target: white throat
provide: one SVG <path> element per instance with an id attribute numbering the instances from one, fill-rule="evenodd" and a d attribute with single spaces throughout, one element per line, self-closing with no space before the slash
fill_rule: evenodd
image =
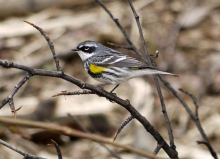
<path id="1" fill-rule="evenodd" d="M 84 61 L 94 55 L 94 53 L 88 54 L 90 53 L 85 53 L 81 51 L 77 51 L 77 52 L 82 60 L 83 61 Z"/>

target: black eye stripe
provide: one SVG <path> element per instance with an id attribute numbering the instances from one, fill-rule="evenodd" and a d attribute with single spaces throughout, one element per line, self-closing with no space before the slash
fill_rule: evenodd
<path id="1" fill-rule="evenodd" d="M 95 51 L 96 47 L 94 46 L 81 46 L 83 47 L 78 47 L 78 49 L 82 51 L 87 53 L 91 53 Z"/>

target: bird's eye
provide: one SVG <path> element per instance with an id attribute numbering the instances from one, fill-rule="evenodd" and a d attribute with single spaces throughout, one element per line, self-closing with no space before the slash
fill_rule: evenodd
<path id="1" fill-rule="evenodd" d="M 85 45 L 84 50 L 89 50 L 89 48 L 90 47 L 86 46 Z"/>

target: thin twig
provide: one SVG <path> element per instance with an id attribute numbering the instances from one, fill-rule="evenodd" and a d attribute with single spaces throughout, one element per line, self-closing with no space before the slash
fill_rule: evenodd
<path id="1" fill-rule="evenodd" d="M 115 141 L 118 135 L 125 126 L 129 123 L 130 123 L 130 120 L 131 122 L 133 118 L 131 114 L 125 121 L 123 121 L 119 128 L 117 130 L 114 136 L 113 142 L 114 141 Z"/>
<path id="2" fill-rule="evenodd" d="M 216 159 L 218 159 L 217 153 L 216 153 L 210 144 L 211 143 L 209 143 L 205 141 L 197 141 L 198 144 L 204 144 L 206 147 L 207 145 L 207 147 L 209 150 L 212 156 Z"/>
<path id="3" fill-rule="evenodd" d="M 157 146 L 154 151 L 154 153 L 156 156 L 162 147 L 162 145 L 161 144 L 157 144 Z"/>
<path id="4" fill-rule="evenodd" d="M 167 127 L 168 131 L 168 133 L 170 141 L 170 145 L 172 149 L 176 151 L 176 149 L 176 147 L 174 143 L 174 139 L 171 126 L 169 120 L 169 118 L 167 114 L 164 100 L 160 87 L 158 80 L 156 75 L 153 75 L 154 79 L 158 93 L 160 100 L 162 108 L 162 112 L 163 112 Z M 146 54 L 147 59 L 150 66 L 153 66 L 151 62 L 151 61 L 146 45 L 142 30 L 141 25 L 139 19 L 139 17 L 131 1 L 132 0 L 128 0 L 129 3 L 134 15 L 138 28 L 141 39 L 143 46 L 144 50 Z M 176 152 L 176 156 L 178 159 L 178 153 Z"/>
<path id="5" fill-rule="evenodd" d="M 46 41 L 47 41 L 53 56 L 56 66 L 57 71 L 62 71 L 61 67 L 59 66 L 59 62 L 56 55 L 55 51 L 54 46 L 48 35 L 45 33 L 43 29 L 38 26 L 37 26 L 34 24 L 30 22 L 26 21 L 23 21 L 31 25 L 39 31 L 44 37 Z"/>
<path id="6" fill-rule="evenodd" d="M 130 39 L 124 28 L 122 26 L 117 18 L 115 18 L 108 8 L 103 4 L 101 0 L 95 0 L 107 13 L 115 23 L 118 27 L 124 36 L 126 40 L 131 47 L 133 51 L 137 53 L 147 64 L 148 62 L 147 63 L 146 59 L 142 54 L 134 45 Z"/>
<path id="7" fill-rule="evenodd" d="M 166 159 L 168 158 L 158 157 L 150 153 L 145 152 L 147 151 L 142 151 L 133 147 L 126 146 L 109 140 L 104 138 L 97 135 L 86 133 L 71 128 L 66 126 L 62 126 L 57 124 L 44 122 L 38 122 L 21 119 L 17 119 L 15 120 L 11 118 L 5 117 L 0 117 L 0 123 L 8 125 L 23 126 L 21 127 L 37 128 L 47 130 L 54 133 L 57 133 L 69 136 L 75 136 L 86 139 L 93 140 L 107 144 L 120 148 L 122 148 L 126 150 L 142 156 L 154 159 Z"/>
<path id="8" fill-rule="evenodd" d="M 0 104 L 0 109 L 11 100 L 12 104 L 11 102 L 10 107 L 13 113 L 15 110 L 13 102 L 13 98 L 14 96 L 21 87 L 21 86 L 27 82 L 31 76 L 31 74 L 29 73 L 27 73 L 26 76 L 24 76 L 20 82 L 16 85 L 15 86 L 14 88 L 8 97 L 5 98 Z M 10 63 L 7 64 L 10 65 Z"/>
<path id="9" fill-rule="evenodd" d="M 198 116 L 198 112 L 199 106 L 198 106 L 196 97 L 192 94 L 182 89 L 179 89 L 180 91 L 186 94 L 191 97 L 194 103 L 195 107 L 195 117 L 198 118 L 200 118 Z"/>
<path id="10" fill-rule="evenodd" d="M 53 143 L 56 149 L 58 157 L 58 159 L 62 159 L 62 154 L 58 144 L 53 140 L 51 138 L 51 140 Z"/>
<path id="11" fill-rule="evenodd" d="M 198 110 L 199 106 L 198 106 L 196 97 L 192 94 L 182 89 L 178 89 L 182 92 L 186 94 L 191 97 L 194 103 L 195 107 L 195 113 L 194 115 L 188 106 L 187 104 L 186 106 L 191 112 L 192 117 L 191 115 L 191 117 L 196 124 L 198 129 L 204 140 L 205 141 L 198 141 L 198 144 L 205 144 L 208 148 L 210 152 L 214 159 L 218 159 L 217 153 L 215 151 L 212 147 L 210 142 L 203 129 L 198 115 Z"/>
<path id="12" fill-rule="evenodd" d="M 24 155 L 24 158 L 39 159 L 46 159 L 44 158 L 35 156 L 27 153 L 15 147 L 0 139 L 0 144 L 4 145 L 5 146 L 18 153 L 22 155 L 23 157 Z"/>
<path id="13" fill-rule="evenodd" d="M 100 0 L 96 0 L 96 2 L 100 4 L 100 5 L 108 14 L 111 18 L 116 24 L 121 31 L 125 38 L 129 44 L 138 55 L 144 60 L 146 64 L 151 63 L 151 61 L 147 61 L 144 57 L 141 52 L 139 52 L 137 48 L 135 46 L 131 41 L 126 32 L 119 22 L 118 19 L 116 19 L 113 15 Z M 174 154 L 171 154 L 176 157 L 178 156 L 176 150 L 175 150 L 176 148 L 174 144 L 172 132 L 172 130 L 170 126 L 168 126 L 168 132 L 170 140 L 171 146 L 174 151 Z M 169 121 L 169 119 L 167 115 L 166 116 L 166 111 L 165 107 L 164 102 L 160 103 L 163 104 L 162 107 L 163 110 L 165 110 L 164 116 L 168 119 L 166 121 Z M 157 86 L 157 88 L 161 88 L 160 87 L 157 79 L 155 82 L 155 83 Z M 159 91 L 158 93 L 161 101 L 163 101 L 163 97 L 161 97 Z M 170 125 L 169 122 L 168 123 L 168 125 Z M 149 56 L 148 57 L 149 59 Z M 163 148 L 164 150 L 164 147 Z"/>
<path id="14" fill-rule="evenodd" d="M 74 117 L 70 114 L 67 115 L 72 119 L 72 120 L 76 125 L 77 123 L 77 125 L 83 132 L 88 133 L 92 133 L 82 125 L 78 119 Z M 96 142 L 104 148 L 114 157 L 118 159 L 121 159 L 121 157 L 116 153 L 107 147 L 107 146 L 100 142 L 98 142 L 94 140 Z"/>
<path id="15" fill-rule="evenodd" d="M 196 125 L 198 130 L 205 141 L 209 140 L 208 139 L 205 133 L 199 120 L 193 113 L 189 107 L 186 103 L 182 98 L 175 90 L 170 84 L 170 83 L 166 81 L 163 77 L 159 75 L 160 76 L 158 76 L 163 83 L 173 94 L 180 102 L 183 106 L 190 116 L 192 120 L 193 120 Z M 218 157 L 216 153 L 213 148 L 212 148 L 214 156 L 212 155 L 215 159 L 218 159 Z"/>

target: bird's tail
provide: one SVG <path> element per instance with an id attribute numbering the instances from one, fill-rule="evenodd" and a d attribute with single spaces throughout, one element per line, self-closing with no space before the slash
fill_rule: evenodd
<path id="1" fill-rule="evenodd" d="M 144 69 L 140 70 L 136 70 L 132 72 L 134 73 L 132 73 L 134 77 L 137 76 L 152 75 L 160 74 L 163 75 L 169 75 L 177 77 L 179 77 L 179 76 L 174 74 L 162 71 L 161 71 L 154 69 Z"/>

